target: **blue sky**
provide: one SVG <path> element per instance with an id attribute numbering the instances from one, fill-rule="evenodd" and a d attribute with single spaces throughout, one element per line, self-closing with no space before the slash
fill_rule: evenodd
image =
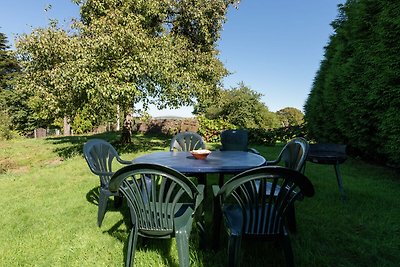
<path id="1" fill-rule="evenodd" d="M 218 46 L 221 60 L 232 74 L 224 80 L 224 88 L 234 87 L 240 82 L 263 95 L 262 100 L 272 112 L 287 107 L 294 107 L 301 110 L 310 91 L 315 74 L 323 57 L 324 48 L 333 32 L 330 24 L 338 15 L 337 4 L 343 4 L 346 0 L 242 0 L 237 9 L 231 8 L 228 13 L 228 19 L 224 26 Z M 68 23 L 72 17 L 78 17 L 79 9 L 69 0 L 10 0 L 1 2 L 0 21 L 0 31 L 6 34 L 11 44 L 16 34 L 29 33 L 33 28 L 47 26 L 49 18 L 55 18 L 64 23 Z M 164 116 L 168 115 L 185 116 L 190 116 L 192 108 L 187 107 L 176 110 L 166 110 L 160 111 L 152 107 L 149 113 L 153 116 Z M 52 8 L 45 13 L 45 9 L 50 3 Z"/>

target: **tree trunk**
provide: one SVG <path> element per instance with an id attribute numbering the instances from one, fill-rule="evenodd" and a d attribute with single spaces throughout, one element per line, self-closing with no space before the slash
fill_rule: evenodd
<path id="1" fill-rule="evenodd" d="M 131 134 L 132 128 L 132 118 L 131 114 L 127 114 L 126 113 L 125 118 L 123 125 L 121 136 L 121 140 L 120 140 L 122 144 L 127 144 L 131 143 L 131 138 L 132 132 Z"/>
<path id="2" fill-rule="evenodd" d="M 120 129 L 120 107 L 121 106 L 117 105 L 117 109 L 116 120 L 116 131 L 119 131 Z"/>
<path id="3" fill-rule="evenodd" d="M 69 120 L 65 115 L 64 118 L 64 128 L 63 126 L 64 130 L 63 128 L 64 132 L 64 136 L 70 136 L 71 134 L 71 129 L 70 125 Z"/>

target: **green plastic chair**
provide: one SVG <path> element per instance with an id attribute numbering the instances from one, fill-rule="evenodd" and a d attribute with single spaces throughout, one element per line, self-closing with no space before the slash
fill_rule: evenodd
<path id="1" fill-rule="evenodd" d="M 183 132 L 176 134 L 172 139 L 170 145 L 170 151 L 190 151 L 200 149 L 205 149 L 206 145 L 204 141 L 200 135 L 196 133 L 192 132 Z"/>
<path id="2" fill-rule="evenodd" d="M 221 132 L 220 136 L 221 140 L 221 145 L 222 145 L 220 149 L 222 151 L 245 151 L 254 153 L 259 155 L 260 154 L 256 149 L 248 147 L 248 131 L 244 129 L 228 129 L 230 130 L 225 130 Z M 222 186 L 224 182 L 224 174 L 220 173 L 219 176 L 219 186 Z"/>
<path id="3" fill-rule="evenodd" d="M 239 266 L 240 261 L 239 257 L 240 253 L 241 240 L 246 239 L 267 240 L 278 241 L 282 244 L 286 262 L 286 266 L 294 266 L 293 254 L 287 229 L 285 217 L 293 202 L 297 200 L 302 200 L 305 196 L 310 197 L 314 195 L 314 188 L 308 178 L 299 172 L 288 168 L 277 166 L 264 166 L 240 173 L 227 181 L 220 189 L 218 185 L 213 186 L 214 200 L 214 239 L 215 249 L 219 244 L 219 237 L 221 221 L 223 217 L 228 235 L 228 266 Z"/>
<path id="4" fill-rule="evenodd" d="M 273 165 L 277 165 L 283 163 L 285 167 L 293 169 L 303 173 L 305 168 L 305 164 L 309 150 L 309 144 L 307 140 L 301 137 L 298 137 L 288 142 L 281 151 L 279 155 L 275 160 L 271 161 L 267 161 L 267 166 Z"/>
<path id="5" fill-rule="evenodd" d="M 190 151 L 200 149 L 205 149 L 206 145 L 204 141 L 200 135 L 196 133 L 192 132 L 182 132 L 177 134 L 172 138 L 172 139 L 170 143 L 170 151 Z M 185 175 L 190 176 L 196 177 L 199 183 L 206 185 L 207 181 L 206 176 L 205 174 L 198 174 L 185 173 Z"/>
<path id="6" fill-rule="evenodd" d="M 271 161 L 267 161 L 266 164 L 268 166 L 282 165 L 286 167 L 300 172 L 304 174 L 305 169 L 305 165 L 309 151 L 310 146 L 307 140 L 301 137 L 299 137 L 290 141 L 284 146 L 279 155 L 275 160 Z M 291 232 L 296 232 L 296 223 L 295 208 L 293 204 L 287 213 L 288 227 Z"/>
<path id="7" fill-rule="evenodd" d="M 256 149 L 248 147 L 248 131 L 244 129 L 232 129 L 230 130 L 226 130 L 222 131 L 220 135 L 222 148 L 221 146 L 220 150 L 223 151 L 247 151 L 252 152 L 258 154 L 260 154 Z"/>
<path id="8" fill-rule="evenodd" d="M 152 164 L 139 163 L 124 167 L 117 171 L 110 180 L 109 189 L 114 193 L 120 192 L 126 199 L 130 210 L 132 225 L 129 235 L 127 249 L 126 266 L 132 266 L 134 262 L 134 258 L 138 235 L 149 238 L 176 238 L 180 266 L 189 266 L 189 237 L 191 232 L 194 214 L 203 200 L 204 185 L 196 185 L 185 176 L 177 171 L 164 166 Z M 143 179 L 151 179 L 151 188 L 143 187 Z"/>
<path id="9" fill-rule="evenodd" d="M 109 182 L 111 177 L 114 173 L 112 167 L 114 160 L 117 160 L 120 164 L 125 165 L 132 164 L 131 161 L 122 160 L 113 146 L 109 143 L 103 140 L 99 139 L 92 139 L 84 144 L 83 151 L 85 159 L 90 169 L 94 174 L 99 176 L 100 180 L 100 185 L 98 205 L 98 214 L 97 223 L 100 228 L 101 225 L 106 212 L 108 200 L 109 196 L 114 196 L 115 205 L 118 206 L 121 202 L 118 192 L 112 193 L 109 189 Z"/>

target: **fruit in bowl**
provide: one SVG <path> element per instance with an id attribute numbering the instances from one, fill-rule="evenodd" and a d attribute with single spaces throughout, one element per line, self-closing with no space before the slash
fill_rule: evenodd
<path id="1" fill-rule="evenodd" d="M 205 149 L 201 149 L 199 150 L 194 150 L 190 151 L 193 156 L 197 159 L 204 159 L 212 152 L 209 150 Z"/>

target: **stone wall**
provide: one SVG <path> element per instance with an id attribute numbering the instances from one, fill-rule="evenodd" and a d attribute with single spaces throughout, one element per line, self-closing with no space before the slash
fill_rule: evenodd
<path id="1" fill-rule="evenodd" d="M 144 122 L 140 121 L 137 121 L 134 126 L 134 131 L 142 133 L 146 133 L 163 134 L 172 136 L 180 132 L 189 131 L 193 132 L 197 132 L 199 128 L 199 121 L 195 118 L 186 118 L 160 119 L 154 118 Z"/>

